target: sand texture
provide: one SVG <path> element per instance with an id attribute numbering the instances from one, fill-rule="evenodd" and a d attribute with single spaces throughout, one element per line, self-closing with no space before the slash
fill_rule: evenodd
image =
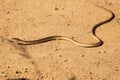
<path id="1" fill-rule="evenodd" d="M 61 40 L 57 41 L 52 41 L 44 43 L 33 45 L 18 45 L 9 41 L 13 38 L 19 38 L 25 40 L 33 40 L 55 35 L 60 35 L 69 37 L 83 43 L 92 43 L 97 41 L 91 36 L 91 30 L 94 25 L 111 17 L 111 13 L 102 8 L 99 7 L 92 4 L 86 0 L 0 0 L 0 80 L 120 80 L 120 0 L 88 0 L 107 9 L 111 10 L 115 14 L 115 18 L 111 21 L 98 27 L 96 30 L 96 34 L 105 42 L 102 46 L 91 48 L 84 48 L 76 45 L 68 41 Z"/>

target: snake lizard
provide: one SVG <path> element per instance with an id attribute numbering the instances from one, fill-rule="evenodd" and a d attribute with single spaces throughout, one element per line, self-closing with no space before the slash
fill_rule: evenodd
<path id="1" fill-rule="evenodd" d="M 91 2 L 89 2 L 96 6 L 101 8 L 111 13 L 111 17 L 110 17 L 107 19 L 101 22 L 100 22 L 93 26 L 92 30 L 91 31 L 93 38 L 94 38 L 99 41 L 95 43 L 81 43 L 71 38 L 64 36 L 51 36 L 36 40 L 27 41 L 19 39 L 20 38 L 12 38 L 12 41 L 18 44 L 19 45 L 30 45 L 35 44 L 42 43 L 55 40 L 64 40 L 71 41 L 73 43 L 82 47 L 87 47 L 88 48 L 101 46 L 103 43 L 103 41 L 97 36 L 95 32 L 96 28 L 97 28 L 102 25 L 109 22 L 113 19 L 114 19 L 115 15 L 111 10 L 104 8 L 98 5 Z"/>

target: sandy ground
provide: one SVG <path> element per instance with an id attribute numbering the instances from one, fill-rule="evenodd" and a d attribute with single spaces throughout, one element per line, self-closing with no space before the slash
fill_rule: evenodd
<path id="1" fill-rule="evenodd" d="M 63 35 L 69 37 L 73 37 L 80 42 L 85 42 L 90 43 L 95 41 L 90 32 L 93 26 L 98 23 L 107 19 L 112 15 L 105 10 L 94 5 L 90 3 L 86 0 L 0 0 L 0 80 L 57 80 L 120 80 L 120 0 L 89 0 L 92 2 L 110 10 L 114 12 L 115 17 L 112 21 L 97 28 L 96 33 L 104 42 L 103 46 L 92 48 L 84 48 L 76 45 L 68 41 L 53 41 L 45 43 L 35 45 L 25 46 L 21 46 L 11 43 L 6 40 L 15 37 L 26 40 L 32 40 L 54 35 Z"/>

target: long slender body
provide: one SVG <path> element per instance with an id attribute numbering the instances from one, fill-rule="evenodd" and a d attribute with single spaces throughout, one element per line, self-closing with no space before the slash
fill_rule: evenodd
<path id="1" fill-rule="evenodd" d="M 12 38 L 12 41 L 17 43 L 19 45 L 30 45 L 35 44 L 42 43 L 55 40 L 67 40 L 72 42 L 73 43 L 82 47 L 88 47 L 86 48 L 93 47 L 97 47 L 102 45 L 103 43 L 103 41 L 97 36 L 95 32 L 96 28 L 106 23 L 111 21 L 114 17 L 115 16 L 113 12 L 107 9 L 93 3 L 91 4 L 95 4 L 94 5 L 101 8 L 111 13 L 111 17 L 99 23 L 94 26 L 93 27 L 91 31 L 91 32 L 93 36 L 93 38 L 94 38 L 99 42 L 93 43 L 81 43 L 71 38 L 63 36 L 51 36 L 36 40 L 28 41 L 23 40 L 16 38 Z"/>

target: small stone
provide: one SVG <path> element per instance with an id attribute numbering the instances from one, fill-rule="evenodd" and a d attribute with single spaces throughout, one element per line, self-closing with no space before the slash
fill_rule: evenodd
<path id="1" fill-rule="evenodd" d="M 6 19 L 8 21 L 11 19 Z"/>
<path id="2" fill-rule="evenodd" d="M 62 55 L 59 55 L 59 57 L 62 57 Z"/>
<path id="3" fill-rule="evenodd" d="M 67 62 L 68 60 L 69 59 L 65 59 L 64 62 Z"/>
<path id="4" fill-rule="evenodd" d="M 56 48 L 55 51 L 60 50 Z"/>
<path id="5" fill-rule="evenodd" d="M 6 72 L 1 72 L 1 74 L 4 74 Z"/>
<path id="6" fill-rule="evenodd" d="M 6 67 L 9 68 L 10 68 L 10 66 Z"/>
<path id="7" fill-rule="evenodd" d="M 91 74 L 92 74 L 92 72 L 88 73 Z"/>
<path id="8" fill-rule="evenodd" d="M 49 67 L 51 67 L 50 63 L 48 66 Z"/>
<path id="9" fill-rule="evenodd" d="M 80 56 L 82 57 L 86 56 L 84 55 Z"/>
<path id="10" fill-rule="evenodd" d="M 91 79 L 92 80 L 93 80 L 92 76 Z"/>
<path id="11" fill-rule="evenodd" d="M 41 78 L 44 78 L 42 75 Z"/>
<path id="12" fill-rule="evenodd" d="M 28 72 L 28 68 L 25 68 L 25 72 Z"/>
<path id="13" fill-rule="evenodd" d="M 108 3 L 108 5 L 112 5 L 112 3 Z"/>
<path id="14" fill-rule="evenodd" d="M 103 53 L 106 53 L 106 51 L 103 51 Z"/>
<path id="15" fill-rule="evenodd" d="M 99 51 L 98 53 L 100 54 L 102 52 Z"/>
<path id="16" fill-rule="evenodd" d="M 59 8 L 55 8 L 54 10 L 59 10 Z"/>
<path id="17" fill-rule="evenodd" d="M 6 13 L 9 14 L 11 12 L 9 11 Z"/>
<path id="18" fill-rule="evenodd" d="M 67 25 L 68 26 L 70 26 L 69 22 Z"/>
<path id="19" fill-rule="evenodd" d="M 16 71 L 16 75 L 17 74 L 23 73 L 20 71 Z"/>
<path id="20" fill-rule="evenodd" d="M 77 80 L 76 77 L 73 76 L 74 77 L 72 77 L 68 80 Z"/>
<path id="21" fill-rule="evenodd" d="M 4 77 L 8 77 L 6 74 Z"/>
<path id="22" fill-rule="evenodd" d="M 115 71 L 120 71 L 117 69 L 115 69 Z"/>

